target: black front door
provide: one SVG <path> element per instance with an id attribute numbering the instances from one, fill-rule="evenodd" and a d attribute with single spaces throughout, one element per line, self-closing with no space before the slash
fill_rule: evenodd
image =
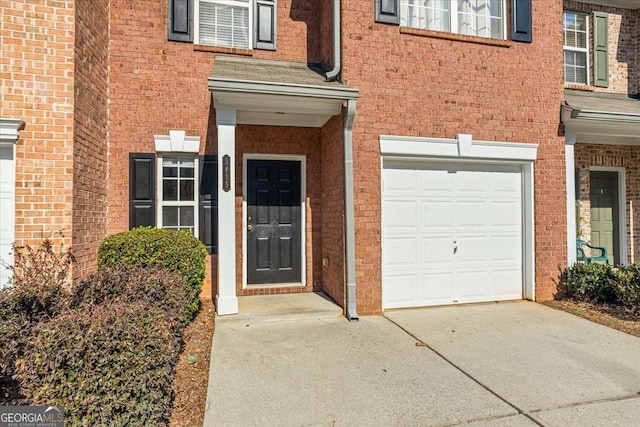
<path id="1" fill-rule="evenodd" d="M 247 284 L 301 283 L 301 232 L 300 161 L 263 160 L 247 160 Z"/>

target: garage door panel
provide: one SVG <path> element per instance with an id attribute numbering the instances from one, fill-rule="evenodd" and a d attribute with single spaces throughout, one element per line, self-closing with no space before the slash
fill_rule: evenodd
<path id="1" fill-rule="evenodd" d="M 418 201 L 389 200 L 385 204 L 384 227 L 392 233 L 395 232 L 417 232 L 418 216 Z"/>
<path id="2" fill-rule="evenodd" d="M 522 297 L 522 279 L 521 270 L 518 268 L 511 268 L 513 269 L 495 270 L 491 272 L 491 282 L 493 286 L 493 294 L 495 300 L 505 300 L 518 299 Z M 514 283 L 521 285 L 514 287 Z"/>
<path id="3" fill-rule="evenodd" d="M 384 255 L 385 259 L 383 261 L 388 267 L 393 268 L 399 267 L 403 268 L 412 267 L 417 267 L 417 258 L 419 253 L 418 240 L 416 237 L 396 237 L 394 238 L 385 238 L 384 244 L 385 250 Z"/>
<path id="4" fill-rule="evenodd" d="M 390 170 L 385 162 L 383 169 L 383 236 L 384 248 L 383 271 L 383 308 L 413 307 L 522 298 L 522 176 L 518 167 L 492 165 L 436 163 L 408 161 L 403 163 L 395 162 Z"/>
<path id="5" fill-rule="evenodd" d="M 494 262 L 509 262 L 519 267 L 521 264 L 521 236 L 518 234 L 509 235 L 493 236 L 491 240 L 490 251 L 491 249 L 491 257 Z"/>
<path id="6" fill-rule="evenodd" d="M 472 201 L 462 200 L 457 202 L 457 210 L 456 215 L 458 227 L 476 230 L 480 227 L 485 227 L 489 226 L 488 219 L 491 212 L 491 206 L 488 202 L 480 200 Z"/>
<path id="7" fill-rule="evenodd" d="M 448 227 L 453 226 L 455 218 L 454 214 L 455 210 L 455 204 L 449 200 L 421 200 L 420 204 L 422 213 L 421 226 L 424 230 L 434 229 L 439 230 L 443 227 Z"/>
<path id="8" fill-rule="evenodd" d="M 422 263 L 421 267 L 432 268 L 453 268 L 453 246 L 451 238 L 447 235 L 442 237 L 425 237 L 421 239 L 422 255 Z"/>
<path id="9" fill-rule="evenodd" d="M 492 221 L 491 226 L 499 228 L 520 229 L 521 217 L 520 219 L 521 205 L 518 201 L 494 201 L 491 205 L 492 210 L 491 217 Z"/>

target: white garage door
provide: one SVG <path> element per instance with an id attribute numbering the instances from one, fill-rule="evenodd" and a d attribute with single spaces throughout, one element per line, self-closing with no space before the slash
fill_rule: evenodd
<path id="1" fill-rule="evenodd" d="M 0 287 L 6 285 L 10 278 L 9 270 L 6 269 L 6 264 L 12 264 L 11 250 L 11 246 L 14 239 L 14 203 L 15 181 L 15 168 L 13 150 L 13 146 L 6 146 L 0 145 Z"/>
<path id="2" fill-rule="evenodd" d="M 400 162 L 385 161 L 383 172 L 383 204 L 382 208 L 383 236 L 383 308 L 395 308 L 521 299 L 523 286 L 522 261 L 522 176 L 519 166 L 429 163 L 404 161 Z"/>

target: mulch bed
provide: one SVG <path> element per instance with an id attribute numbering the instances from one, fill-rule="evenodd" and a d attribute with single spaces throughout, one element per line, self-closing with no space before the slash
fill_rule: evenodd
<path id="1" fill-rule="evenodd" d="M 200 310 L 191 324 L 187 326 L 184 335 L 184 347 L 177 364 L 173 384 L 173 388 L 176 393 L 170 418 L 170 427 L 190 427 L 194 426 L 201 427 L 203 422 L 209 374 L 209 366 L 212 338 L 214 330 L 214 309 L 212 301 L 202 299 Z"/>
<path id="2" fill-rule="evenodd" d="M 595 304 L 587 302 L 577 301 L 565 299 L 544 302 L 543 304 L 553 308 L 568 312 L 586 319 L 621 331 L 640 338 L 640 312 L 636 311 L 635 313 L 627 309 L 618 306 L 601 304 Z"/>

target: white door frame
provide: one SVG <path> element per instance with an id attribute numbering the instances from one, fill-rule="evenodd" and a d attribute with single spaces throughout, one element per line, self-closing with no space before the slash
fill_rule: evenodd
<path id="1" fill-rule="evenodd" d="M 243 153 L 243 166 L 242 230 L 242 289 L 252 288 L 297 287 L 306 287 L 306 155 L 273 154 L 255 153 Z M 248 160 L 273 160 L 296 161 L 300 162 L 300 185 L 301 221 L 301 281 L 297 283 L 247 285 L 247 179 L 247 166 Z"/>
<path id="2" fill-rule="evenodd" d="M 455 139 L 396 136 L 383 135 L 379 136 L 381 157 L 381 196 L 382 198 L 384 165 L 385 160 L 411 159 L 431 162 L 444 161 L 458 163 L 472 162 L 478 164 L 492 164 L 519 165 L 522 173 L 522 262 L 523 298 L 534 301 L 536 297 L 535 268 L 535 238 L 534 179 L 534 162 L 537 157 L 538 144 L 505 142 L 473 141 L 471 135 L 465 134 L 459 134 Z M 382 231 L 382 223 L 382 217 L 380 225 Z"/>
<path id="3" fill-rule="evenodd" d="M 590 166 L 589 167 L 589 172 L 595 171 L 606 172 L 616 172 L 618 179 L 618 234 L 620 250 L 619 262 L 623 265 L 628 265 L 627 232 L 626 198 L 626 169 L 622 167 Z"/>

